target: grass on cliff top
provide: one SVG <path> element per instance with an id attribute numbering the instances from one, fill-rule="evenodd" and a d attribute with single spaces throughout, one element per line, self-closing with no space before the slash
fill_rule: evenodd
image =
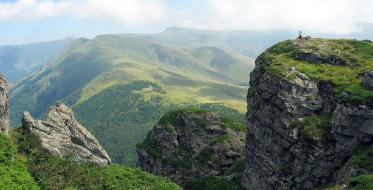
<path id="1" fill-rule="evenodd" d="M 339 94 L 346 92 L 349 96 L 343 97 L 344 101 L 352 103 L 373 103 L 373 91 L 363 86 L 360 77 L 364 72 L 373 70 L 373 43 L 368 41 L 348 40 L 341 39 L 337 40 L 321 39 L 312 39 L 310 40 L 306 40 L 297 44 L 293 41 L 289 40 L 279 43 L 269 49 L 265 56 L 272 61 L 267 70 L 271 74 L 281 78 L 286 77 L 287 69 L 293 66 L 299 71 L 305 74 L 311 78 L 318 81 L 324 81 L 329 82 L 335 85 L 335 92 Z M 334 55 L 344 60 L 348 64 L 339 66 L 326 63 L 311 63 L 304 61 L 295 59 L 294 56 L 297 51 L 310 52 L 316 52 L 323 55 Z"/>
<path id="2" fill-rule="evenodd" d="M 193 107 L 173 111 L 166 114 L 160 119 L 159 124 L 163 124 L 166 128 L 173 127 L 179 127 L 185 125 L 179 117 L 179 115 L 183 113 L 190 114 L 202 114 L 210 112 L 212 113 L 216 113 L 221 121 L 221 127 L 225 128 L 229 128 L 236 131 L 246 132 L 247 129 L 244 123 L 244 117 L 242 113 L 236 112 L 238 111 L 222 106 L 205 104 L 200 106 L 203 108 Z M 201 118 L 191 118 L 197 125 L 204 126 L 208 125 L 207 119 Z M 202 109 L 206 107 L 211 110 Z"/>

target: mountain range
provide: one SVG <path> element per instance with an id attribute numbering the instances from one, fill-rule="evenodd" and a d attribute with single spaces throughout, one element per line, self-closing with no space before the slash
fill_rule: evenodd
<path id="1" fill-rule="evenodd" d="M 136 160 L 135 145 L 143 139 L 145 135 L 164 113 L 176 109 L 188 107 L 200 107 L 226 115 L 232 116 L 242 120 L 246 106 L 245 100 L 249 71 L 254 68 L 252 57 L 265 47 L 264 43 L 240 33 L 219 32 L 177 28 L 171 28 L 157 34 L 119 34 L 101 35 L 91 39 L 80 38 L 70 39 L 60 51 L 49 58 L 48 62 L 25 78 L 14 82 L 11 88 L 10 101 L 11 126 L 19 126 L 23 111 L 28 111 L 37 117 L 43 117 L 51 105 L 61 101 L 72 107 L 77 117 L 98 139 L 109 154 L 114 162 L 123 164 L 134 165 Z M 252 48 L 244 47 L 243 44 L 249 44 Z"/>
<path id="2" fill-rule="evenodd" d="M 145 34 L 117 34 L 99 35 L 92 39 L 80 38 L 67 38 L 62 40 L 15 46 L 0 46 L 0 67 L 11 83 L 10 104 L 11 126 L 19 126 L 23 111 L 28 111 L 37 117 L 43 117 L 51 105 L 61 101 L 72 107 L 77 117 L 98 139 L 114 161 L 123 164 L 134 165 L 136 160 L 135 145 L 141 141 L 149 130 L 166 112 L 187 107 L 199 107 L 225 115 L 232 116 L 243 121 L 246 104 L 245 100 L 248 83 L 249 73 L 254 67 L 253 59 L 262 51 L 277 41 L 291 37 L 294 33 L 290 32 L 263 33 L 244 31 L 213 31 L 173 27 L 159 33 Z"/>

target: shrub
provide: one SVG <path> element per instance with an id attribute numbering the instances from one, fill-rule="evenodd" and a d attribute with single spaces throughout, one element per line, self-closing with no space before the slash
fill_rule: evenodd
<path id="1" fill-rule="evenodd" d="M 359 175 L 361 176 L 354 177 L 350 180 L 349 184 L 349 188 L 352 190 L 366 190 L 373 189 L 373 175 Z"/>
<path id="2" fill-rule="evenodd" d="M 314 114 L 303 118 L 303 120 L 298 120 L 291 123 L 290 126 L 292 128 L 299 128 L 300 135 L 308 139 L 314 140 L 316 141 L 327 140 L 331 138 L 330 131 L 330 117 L 332 116 L 326 115 L 320 115 Z"/>
<path id="3" fill-rule="evenodd" d="M 371 146 L 365 145 L 361 145 L 357 150 L 354 155 L 353 158 L 353 162 L 361 167 L 365 168 L 369 170 L 373 170 L 373 147 Z"/>
<path id="4" fill-rule="evenodd" d="M 19 190 L 38 190 L 39 188 L 32 177 L 28 171 L 27 167 L 23 161 L 18 159 L 22 157 L 17 155 L 17 150 L 15 145 L 9 138 L 4 136 L 5 135 L 0 134 L 0 189 Z"/>

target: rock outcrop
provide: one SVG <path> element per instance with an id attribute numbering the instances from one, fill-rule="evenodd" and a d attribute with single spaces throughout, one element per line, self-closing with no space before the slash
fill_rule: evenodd
<path id="1" fill-rule="evenodd" d="M 62 103 L 57 103 L 57 105 L 50 108 L 45 121 L 40 120 L 36 120 L 27 112 L 25 112 L 22 120 L 23 126 L 26 132 L 35 136 L 40 141 L 41 147 L 53 155 L 63 158 L 68 157 L 79 162 L 91 162 L 100 165 L 105 165 L 110 163 L 111 161 L 108 155 L 96 139 L 89 131 L 76 121 L 72 110 Z"/>
<path id="2" fill-rule="evenodd" d="M 0 75 L 0 129 L 1 133 L 6 134 L 8 134 L 9 127 L 9 123 L 8 102 L 8 97 L 9 87 L 7 81 L 6 81 L 4 76 Z"/>
<path id="3" fill-rule="evenodd" d="M 373 71 L 368 71 L 364 73 L 362 80 L 364 85 L 368 88 L 373 89 Z"/>
<path id="4" fill-rule="evenodd" d="M 227 180 L 232 180 L 239 177 L 237 173 L 232 173 L 228 174 L 227 170 L 235 166 L 241 167 L 243 173 L 244 153 L 245 127 L 242 123 L 226 118 L 222 118 L 212 113 L 201 111 L 183 110 L 170 113 L 164 116 L 160 121 L 148 134 L 143 143 L 138 145 L 137 149 L 138 157 L 138 166 L 148 172 L 158 175 L 166 176 L 178 183 L 182 184 L 196 178 L 212 177 L 223 178 Z"/>
<path id="5" fill-rule="evenodd" d="M 295 40 L 283 42 L 272 47 L 257 58 L 255 68 L 250 77 L 250 87 L 247 99 L 248 104 L 247 125 L 250 130 L 246 140 L 247 168 L 245 172 L 245 185 L 249 190 L 296 189 L 311 189 L 323 185 L 332 184 L 347 185 L 351 177 L 363 174 L 372 174 L 373 155 L 369 154 L 367 163 L 358 159 L 359 149 L 373 150 L 373 115 L 372 98 L 368 93 L 373 93 L 359 83 L 353 84 L 343 81 L 343 72 L 336 76 L 340 70 L 332 70 L 336 67 L 350 71 L 349 75 L 356 76 L 355 80 L 359 80 L 359 74 L 354 75 L 354 68 L 350 68 L 350 63 L 358 62 L 359 58 L 348 59 L 343 56 L 354 53 L 354 42 L 313 39 L 306 41 Z M 373 64 L 372 60 L 368 61 L 364 60 L 364 64 Z M 349 47 L 336 50 L 340 46 L 347 46 Z M 356 90 L 351 91 L 349 85 L 353 86 Z M 363 70 L 365 65 L 358 63 Z M 365 76 L 370 79 L 370 72 Z M 371 82 L 365 82 L 368 87 Z M 348 50 L 352 52 L 344 53 Z"/>

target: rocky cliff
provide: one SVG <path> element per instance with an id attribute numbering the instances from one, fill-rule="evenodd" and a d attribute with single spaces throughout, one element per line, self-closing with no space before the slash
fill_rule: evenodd
<path id="1" fill-rule="evenodd" d="M 27 112 L 24 113 L 22 123 L 26 133 L 31 134 L 39 140 L 41 147 L 53 155 L 63 158 L 70 158 L 76 161 L 83 162 L 91 162 L 100 165 L 105 165 L 110 163 L 111 161 L 108 155 L 95 138 L 89 131 L 76 121 L 72 110 L 62 103 L 57 103 L 57 105 L 50 108 L 47 115 L 47 120 L 44 121 L 40 120 L 36 120 Z"/>
<path id="2" fill-rule="evenodd" d="M 7 81 L 6 81 L 4 76 L 0 75 L 0 129 L 1 133 L 6 134 L 8 134 L 9 126 L 8 101 L 8 97 L 9 87 Z"/>
<path id="3" fill-rule="evenodd" d="M 274 45 L 258 57 L 256 61 L 256 66 L 250 77 L 250 87 L 247 98 L 248 105 L 247 124 L 250 131 L 247 137 L 246 151 L 247 155 L 247 165 L 244 182 L 248 189 L 310 189 L 330 184 L 345 185 L 355 176 L 373 174 L 373 92 L 372 87 L 373 53 L 373 43 L 367 41 L 314 39 L 308 40 L 300 40 L 290 40 Z"/>
<path id="4" fill-rule="evenodd" d="M 154 174 L 165 176 L 180 184 L 188 184 L 193 185 L 195 178 L 203 179 L 209 177 L 209 179 L 219 180 L 219 179 L 228 181 L 233 180 L 240 181 L 239 173 L 231 168 L 237 167 L 238 171 L 243 170 L 245 126 L 241 123 L 228 118 L 222 118 L 215 114 L 199 110 L 183 110 L 170 113 L 162 117 L 158 124 L 149 132 L 143 143 L 138 145 L 137 149 L 138 157 L 138 165 L 144 170 Z M 184 186 L 187 190 L 189 188 Z"/>

